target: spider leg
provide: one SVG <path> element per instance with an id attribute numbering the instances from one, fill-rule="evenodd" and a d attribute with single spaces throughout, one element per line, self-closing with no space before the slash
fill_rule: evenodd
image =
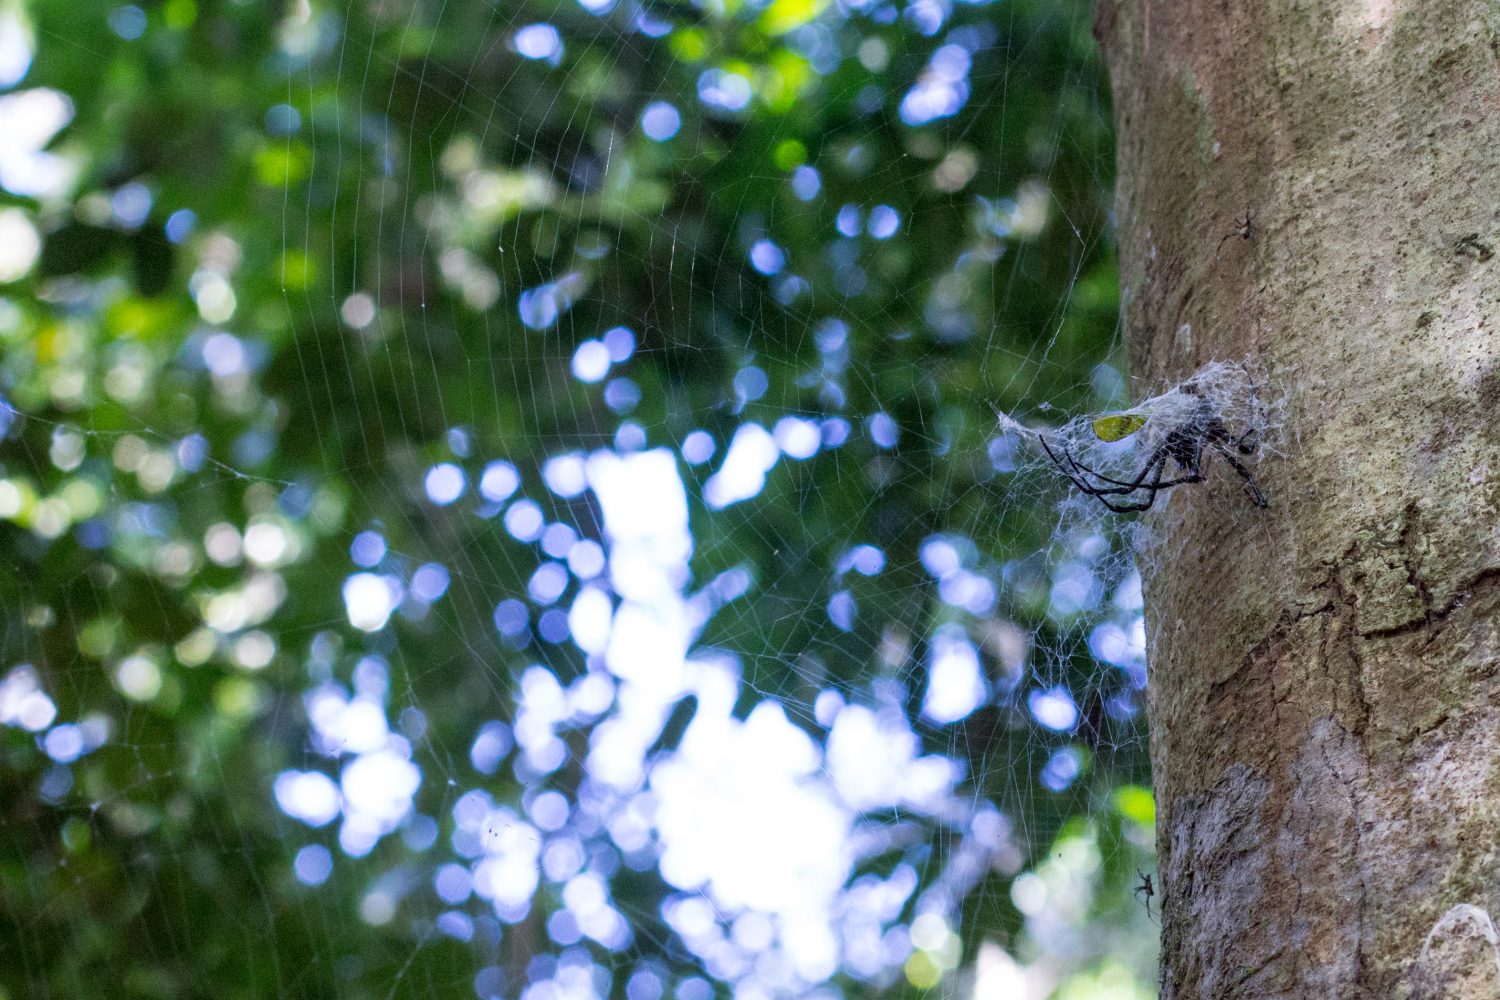
<path id="1" fill-rule="evenodd" d="M 1101 496 L 1096 496 L 1105 507 L 1114 512 L 1121 513 L 1141 512 L 1150 509 L 1154 502 L 1155 496 L 1155 491 L 1151 489 L 1146 500 L 1138 503 L 1125 503 L 1119 504 L 1113 503 Z"/>
<path id="2" fill-rule="evenodd" d="M 1107 495 L 1117 495 L 1137 492 L 1155 468 L 1158 481 L 1160 477 L 1160 467 L 1165 461 L 1165 450 L 1158 449 L 1135 484 L 1119 484 L 1119 488 L 1105 489 L 1089 483 L 1084 476 L 1093 472 L 1077 462 L 1067 450 L 1063 449 L 1067 464 L 1054 452 L 1044 436 L 1038 438 L 1045 453 L 1063 475 L 1081 492 L 1097 498 L 1110 510 L 1122 513 L 1147 509 L 1154 499 L 1155 492 L 1150 485 L 1144 487 L 1149 491 L 1147 499 L 1143 504 L 1127 504 L 1117 505 L 1103 498 Z M 1070 464 L 1077 474 L 1069 469 Z"/>
<path id="3" fill-rule="evenodd" d="M 1113 503 L 1102 494 L 1094 494 L 1107 509 L 1118 513 L 1124 513 L 1145 511 L 1153 505 L 1156 495 L 1162 488 L 1162 476 L 1167 455 L 1160 449 L 1143 472 L 1142 481 L 1130 492 L 1145 491 L 1144 501 Z M 1143 480 L 1154 470 L 1156 477 L 1149 482 Z"/>
<path id="4" fill-rule="evenodd" d="M 1225 459 L 1238 474 L 1244 479 L 1246 488 L 1250 494 L 1253 503 L 1259 508 L 1264 509 L 1268 507 L 1268 501 L 1249 470 L 1236 458 L 1220 445 L 1219 450 Z"/>
<path id="5" fill-rule="evenodd" d="M 1201 459 L 1181 468 L 1187 470 L 1185 475 L 1169 480 L 1162 480 L 1159 475 L 1154 482 L 1147 484 L 1146 480 L 1150 478 L 1153 465 L 1164 465 L 1166 457 L 1164 445 L 1152 457 L 1143 470 L 1142 474 L 1134 484 L 1116 480 L 1074 462 L 1076 468 L 1093 476 L 1103 482 L 1112 484 L 1122 488 L 1110 490 L 1096 490 L 1093 495 L 1116 494 L 1124 494 L 1147 488 L 1158 490 L 1182 484 L 1202 482 L 1204 477 L 1200 470 Z"/>
<path id="6" fill-rule="evenodd" d="M 1197 466 L 1188 467 L 1187 474 L 1174 479 L 1162 481 L 1156 484 L 1156 489 L 1164 489 L 1177 485 L 1203 482 L 1205 478 Z"/>
<path id="7" fill-rule="evenodd" d="M 1040 435 L 1038 439 L 1048 457 L 1065 477 L 1077 488 L 1090 495 L 1098 495 L 1090 484 L 1074 475 L 1064 463 L 1053 451 L 1044 436 Z M 1081 468 L 1068 451 L 1063 448 L 1063 454 L 1067 456 L 1068 462 L 1076 468 Z"/>
<path id="8" fill-rule="evenodd" d="M 1158 492 L 1177 485 L 1202 482 L 1205 478 L 1201 470 L 1201 446 L 1190 463 L 1180 466 L 1185 474 L 1169 479 L 1163 479 L 1164 468 L 1167 457 L 1167 449 L 1165 445 L 1158 449 L 1144 471 L 1141 479 L 1130 492 L 1145 490 L 1147 495 L 1144 502 L 1113 504 L 1100 493 L 1093 494 L 1109 509 L 1116 512 L 1133 512 L 1146 510 L 1151 507 Z M 1154 470 L 1155 476 L 1149 483 L 1145 481 Z M 1107 477 L 1099 476 L 1103 481 L 1114 482 Z M 1118 490 L 1111 493 L 1122 492 Z"/>
<path id="9" fill-rule="evenodd" d="M 1136 478 L 1130 481 L 1112 478 L 1082 464 L 1066 449 L 1062 449 L 1062 458 L 1050 446 L 1044 437 L 1040 439 L 1043 449 L 1051 460 L 1071 483 L 1082 492 L 1097 499 L 1109 510 L 1119 513 L 1139 512 L 1152 508 L 1157 492 L 1177 485 L 1202 482 L 1204 477 L 1201 471 L 1201 447 L 1191 463 L 1182 467 L 1184 474 L 1171 479 L 1164 479 L 1166 461 L 1170 456 L 1168 445 L 1163 444 L 1152 453 Z M 1144 499 L 1132 501 L 1123 500 L 1113 501 L 1109 497 L 1126 497 L 1139 493 L 1144 493 Z"/>
<path id="10" fill-rule="evenodd" d="M 1053 451 L 1044 438 L 1040 438 L 1042 446 L 1047 455 L 1070 482 L 1083 493 L 1099 498 L 1109 495 L 1128 495 L 1148 486 L 1144 485 L 1154 472 L 1159 480 L 1160 472 L 1155 468 L 1165 462 L 1164 449 L 1159 449 L 1142 470 L 1141 474 L 1134 483 L 1126 483 L 1101 476 L 1093 470 L 1079 463 L 1067 449 L 1061 449 L 1067 464 Z M 1112 483 L 1114 487 L 1102 487 L 1088 480 L 1090 476 Z M 1136 508 L 1126 507 L 1120 509 L 1127 510 Z"/>
<path id="11" fill-rule="evenodd" d="M 1178 485 L 1203 482 L 1205 478 L 1197 465 L 1186 467 L 1186 474 L 1170 480 L 1160 480 L 1155 484 L 1154 489 L 1164 489 Z"/>
<path id="12" fill-rule="evenodd" d="M 1090 476 L 1115 488 L 1106 488 L 1091 484 L 1085 491 L 1095 496 L 1112 495 L 1125 495 L 1144 488 L 1147 481 L 1151 480 L 1157 466 L 1163 465 L 1167 456 L 1165 446 L 1160 446 L 1150 456 L 1134 481 L 1117 480 L 1096 471 L 1076 461 L 1070 453 L 1066 453 L 1069 461 L 1080 478 Z M 1160 479 L 1160 474 L 1156 472 L 1156 478 Z"/>

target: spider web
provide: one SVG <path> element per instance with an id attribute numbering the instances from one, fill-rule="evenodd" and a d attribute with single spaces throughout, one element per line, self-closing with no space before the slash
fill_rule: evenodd
<path id="1" fill-rule="evenodd" d="M 931 994 L 977 996 L 1150 996 L 1155 925 L 1131 889 L 1153 850 L 1141 707 L 1145 668 L 1135 520 L 1108 516 L 1036 453 L 1033 427 L 1054 415 L 1130 410 L 1114 330 L 1107 117 L 1084 4 L 908 3 L 296 3 L 279 14 L 171 1 L 159 8 L 89 4 L 86 22 L 48 9 L 0 21 L 12 51 L 65 52 L 141 73 L 170 49 L 183 57 L 127 116 L 126 152 L 94 156 L 84 137 L 116 113 L 92 76 L 23 62 L 1 113 L 35 133 L 0 160 L 13 250 L 0 254 L 5 429 L 0 502 L 9 565 L 0 720 L 7 728 L 8 840 L 32 865 L 3 882 L 17 994 L 86 994 L 132 941 L 130 995 L 231 988 L 257 995 L 701 998 Z M 1084 464 L 1128 478 L 1177 412 L 1151 403 L 1139 437 L 1102 450 L 1085 417 L 1057 432 Z M 243 113 L 223 125 L 202 95 L 223 92 L 238 45 L 256 53 Z M 202 928 L 238 928 L 250 955 L 225 955 Z M 84 948 L 80 911 L 112 945 Z M 206 157 L 232 164 L 205 185 Z"/>

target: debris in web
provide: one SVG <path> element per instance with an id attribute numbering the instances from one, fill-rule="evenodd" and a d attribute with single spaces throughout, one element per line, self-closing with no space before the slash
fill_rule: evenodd
<path id="1" fill-rule="evenodd" d="M 1226 474 L 1239 483 L 1249 505 L 1265 509 L 1271 502 L 1256 474 L 1257 459 L 1275 450 L 1281 405 L 1267 403 L 1260 395 L 1246 363 L 1209 362 L 1181 382 L 1124 410 L 1079 416 L 1056 428 L 1030 427 L 1005 414 L 998 415 L 1002 429 L 1031 445 L 1033 460 L 1064 480 L 1069 488 L 1069 506 L 1093 505 L 1096 510 L 1125 513 L 1149 510 L 1180 486 L 1212 482 Z"/>

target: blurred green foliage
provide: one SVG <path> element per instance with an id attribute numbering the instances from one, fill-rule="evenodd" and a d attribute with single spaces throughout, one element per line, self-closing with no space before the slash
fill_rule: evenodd
<path id="1" fill-rule="evenodd" d="M 90 721 L 101 745 L 64 766 L 25 725 L 0 728 L 0 994 L 18 997 L 474 996 L 476 970 L 496 964 L 517 996 L 530 956 L 548 947 L 540 922 L 518 925 L 492 953 L 432 931 L 431 859 L 394 835 L 316 889 L 294 879 L 290 858 L 314 834 L 276 809 L 271 780 L 283 769 L 314 766 L 302 696 L 320 673 L 344 677 L 359 650 L 379 651 L 392 665 L 391 717 L 416 707 L 414 759 L 428 769 L 417 806 L 441 827 L 479 724 L 509 717 L 519 671 L 541 657 L 565 683 L 587 668 L 572 646 L 507 642 L 491 621 L 497 601 L 524 594 L 537 557 L 491 520 L 427 502 L 421 477 L 434 462 L 456 461 L 476 480 L 485 458 L 504 455 L 532 482 L 552 454 L 611 446 L 627 414 L 653 446 L 705 429 L 723 449 L 741 423 L 844 416 L 855 431 L 848 445 L 776 467 L 756 500 L 713 514 L 697 500 L 716 463 L 682 469 L 693 505 L 694 580 L 748 566 L 750 589 L 699 638 L 741 656 L 747 692 L 806 707 L 827 686 L 853 693 L 882 675 L 907 682 L 915 715 L 927 642 L 946 623 L 966 628 L 998 677 L 1007 623 L 1061 663 L 1095 735 L 1041 733 L 1001 702 L 926 736 L 930 749 L 965 760 L 976 792 L 1018 819 L 1031 852 L 1072 836 L 1104 845 L 1100 926 L 1126 927 L 1135 863 L 1119 843 L 1148 844 L 1151 819 L 1136 724 L 1106 719 L 1100 672 L 1076 626 L 1049 613 L 1047 572 L 1023 560 L 1053 543 L 1047 495 L 996 470 L 994 412 L 1048 403 L 1065 411 L 1117 402 L 1114 269 L 1109 218 L 1113 156 L 1104 88 L 1083 0 L 845 6 L 813 0 L 616 3 L 596 13 L 570 0 L 390 3 L 41 0 L 6 12 L 35 48 L 30 70 L 0 102 L 46 88 L 72 105 L 69 120 L 46 144 L 57 185 L 28 194 L 0 162 L 0 205 L 40 240 L 36 258 L 0 286 L 0 558 L 0 672 L 30 663 L 61 720 Z M 405 565 L 445 564 L 454 580 L 445 599 L 370 636 L 350 628 L 340 594 L 355 534 L 374 526 Z M 970 540 L 987 574 L 1013 564 L 996 611 L 978 621 L 942 602 L 919 554 L 924 540 L 945 533 Z M 652 872 L 625 871 L 613 888 L 638 927 L 630 949 L 599 960 L 622 970 L 647 957 L 688 974 L 695 966 L 656 912 L 664 890 Z M 577 345 L 619 324 L 635 332 L 632 408 L 569 373 Z M 962 907 L 966 966 L 987 939 L 1012 947 L 1023 925 L 1008 888 L 1014 869 L 990 873 Z M 903 99 L 924 80 L 942 79 L 941 47 L 967 51 L 962 107 L 918 125 L 902 121 Z M 850 580 L 859 619 L 843 631 L 825 614 L 839 557 L 858 542 L 885 553 L 884 573 Z M 1050 748 L 1072 741 L 1091 764 L 1085 779 L 1058 795 L 1035 777 Z M 894 233 L 839 237 L 842 205 L 895 209 Z M 549 516 L 600 536 L 592 501 L 536 495 Z M 360 919 L 360 900 L 378 883 L 411 895 L 394 921 Z M 554 25 L 563 51 L 527 59 L 514 39 L 526 24 Z M 717 107 L 700 97 L 708 72 L 750 91 L 744 108 Z M 657 142 L 642 131 L 642 112 L 660 100 L 678 112 L 676 136 Z M 862 430 L 877 413 L 893 419 L 900 441 L 882 448 Z M 523 783 L 506 769 L 486 781 L 497 801 L 520 797 Z M 756 267 L 751 248 L 772 240 L 785 268 Z M 881 988 L 922 992 L 920 970 Z M 736 383 L 750 367 L 765 375 L 759 392 Z"/>

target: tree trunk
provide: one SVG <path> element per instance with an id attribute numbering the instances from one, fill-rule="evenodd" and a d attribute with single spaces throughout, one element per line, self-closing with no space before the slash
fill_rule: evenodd
<path id="1" fill-rule="evenodd" d="M 1111 69 L 1118 131 L 1120 256 L 1131 368 L 1155 389 L 1210 361 L 1247 359 L 1262 375 L 1261 394 L 1285 397 L 1287 432 L 1279 454 L 1251 458 L 1271 505 L 1256 510 L 1228 477 L 1179 488 L 1146 522 L 1152 553 L 1145 558 L 1152 751 L 1159 821 L 1163 997 L 1500 997 L 1500 966 L 1492 917 L 1500 918 L 1500 364 L 1496 328 L 1500 276 L 1500 5 L 1496 0 L 1251 0 L 1247 2 L 1100 0 L 1096 27 Z"/>

